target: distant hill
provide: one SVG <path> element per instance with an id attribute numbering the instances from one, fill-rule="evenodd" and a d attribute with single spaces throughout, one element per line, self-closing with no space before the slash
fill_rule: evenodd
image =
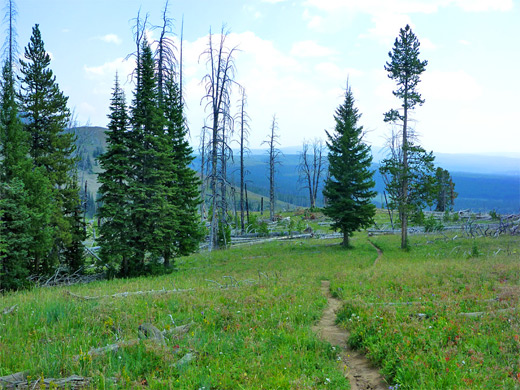
<path id="1" fill-rule="evenodd" d="M 501 213 L 520 212 L 520 157 L 512 156 L 470 155 L 437 153 L 435 164 L 451 171 L 459 195 L 455 205 L 456 209 L 470 209 L 474 211 L 487 211 L 493 209 Z M 79 167 L 79 179 L 83 184 L 87 181 L 89 191 L 95 196 L 99 187 L 96 174 L 100 169 L 95 158 L 106 149 L 105 129 L 100 127 L 78 127 L 70 130 L 76 135 L 77 154 L 80 158 Z M 284 154 L 276 176 L 277 199 L 284 202 L 280 207 L 309 206 L 307 191 L 298 182 L 298 170 L 299 156 L 297 147 L 282 148 Z M 248 190 L 251 191 L 251 208 L 255 210 L 259 208 L 261 196 L 267 203 L 268 197 L 267 157 L 264 150 L 254 150 L 247 157 L 245 162 L 247 171 Z M 374 161 L 373 168 L 376 172 L 376 189 L 381 195 L 384 188 L 383 182 L 377 171 L 378 163 L 384 156 L 381 148 L 373 147 Z M 238 163 L 234 162 L 229 168 L 230 182 L 235 185 L 239 184 Z M 193 163 L 193 169 L 199 170 L 201 160 L 197 157 Z M 381 207 L 381 197 L 379 194 L 373 202 Z M 319 207 L 323 204 L 323 198 L 320 194 L 317 201 Z"/>

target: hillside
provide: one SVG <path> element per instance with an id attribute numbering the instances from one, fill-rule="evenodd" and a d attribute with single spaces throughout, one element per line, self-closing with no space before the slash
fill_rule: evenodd
<path id="1" fill-rule="evenodd" d="M 368 237 L 363 231 L 352 237 L 352 250 L 340 248 L 338 240 L 321 239 L 282 241 L 236 247 L 225 251 L 203 252 L 177 259 L 177 272 L 157 277 L 121 279 L 49 288 L 39 288 L 0 296 L 0 386 L 15 375 L 25 388 L 43 388 L 47 378 L 71 378 L 89 383 L 87 388 L 108 389 L 348 389 L 350 385 L 340 369 L 345 365 L 351 369 L 350 350 L 344 351 L 319 338 L 318 323 L 328 308 L 324 292 L 340 299 L 341 308 L 333 314 L 331 322 L 350 332 L 349 344 L 362 352 L 369 351 L 368 357 L 393 388 L 427 389 L 518 388 L 519 313 L 517 309 L 520 279 L 516 237 L 464 239 L 462 232 L 451 232 L 452 236 L 411 235 L 411 251 L 400 251 L 397 234 Z"/>
<path id="2" fill-rule="evenodd" d="M 438 153 L 435 163 L 451 172 L 459 195 L 455 203 L 455 210 L 466 209 L 477 211 L 495 210 L 500 213 L 511 213 L 520 211 L 520 157 L 506 157 L 448 154 Z M 77 152 L 80 157 L 79 167 L 80 171 L 79 178 L 83 184 L 87 180 L 89 190 L 94 198 L 99 186 L 96 180 L 96 173 L 100 171 L 96 158 L 106 147 L 104 128 L 98 127 L 79 127 L 71 130 L 77 135 Z M 277 199 L 281 202 L 278 207 L 285 209 L 300 206 L 309 206 L 307 191 L 298 182 L 298 168 L 299 158 L 296 148 L 282 148 L 283 154 L 276 178 Z M 264 196 L 264 203 L 268 198 L 267 158 L 263 150 L 255 150 L 246 157 L 247 180 L 252 210 L 258 210 L 260 206 L 260 198 Z M 383 152 L 380 148 L 374 148 L 374 161 L 373 168 L 376 172 L 376 189 L 381 195 L 385 185 L 377 172 L 378 164 Z M 230 182 L 236 185 L 239 181 L 237 160 L 230 165 Z M 196 157 L 192 166 L 196 170 L 200 169 L 200 159 Z M 376 205 L 381 206 L 381 196 L 379 195 L 373 200 Z M 323 198 L 320 194 L 317 201 L 319 206 L 323 205 Z"/>

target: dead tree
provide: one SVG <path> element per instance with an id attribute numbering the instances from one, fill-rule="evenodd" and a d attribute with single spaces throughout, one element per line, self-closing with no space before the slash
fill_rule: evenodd
<path id="1" fill-rule="evenodd" d="M 267 139 L 267 140 L 262 143 L 268 145 L 268 151 L 267 151 L 269 158 L 268 162 L 269 170 L 270 201 L 270 220 L 273 221 L 275 220 L 275 180 L 276 166 L 280 164 L 281 151 L 276 147 L 281 144 L 278 142 L 279 136 L 277 133 L 278 129 L 278 125 L 276 115 L 273 115 L 270 134 Z"/>
<path id="2" fill-rule="evenodd" d="M 228 222 L 227 218 L 228 212 L 227 189 L 229 184 L 227 170 L 228 161 L 233 158 L 232 150 L 229 146 L 230 140 L 233 133 L 233 119 L 229 112 L 229 102 L 227 102 L 225 106 L 224 114 L 222 117 L 222 123 L 220 133 L 221 140 L 220 141 L 220 153 L 219 157 L 220 163 L 219 171 L 220 193 L 220 204 L 222 229 Z"/>
<path id="3" fill-rule="evenodd" d="M 154 26 L 154 29 L 160 29 L 159 39 L 155 41 L 157 49 L 155 55 L 156 59 L 157 75 L 158 97 L 161 104 L 164 102 L 164 97 L 165 85 L 167 80 L 174 80 L 176 76 L 177 60 L 175 54 L 177 49 L 173 40 L 170 36 L 173 36 L 173 21 L 168 15 L 168 10 L 169 0 L 166 1 L 162 15 L 162 26 Z"/>
<path id="4" fill-rule="evenodd" d="M 200 207 L 201 221 L 204 221 L 206 217 L 206 186 L 207 186 L 205 173 L 207 169 L 207 157 L 206 153 L 207 147 L 206 143 L 207 141 L 207 133 L 208 129 L 205 122 L 203 128 L 202 126 L 200 147 L 199 149 L 201 157 L 200 173 L 201 183 L 201 197 L 202 201 Z"/>
<path id="5" fill-rule="evenodd" d="M 139 9 L 138 13 L 136 18 L 134 18 L 135 24 L 133 28 L 134 41 L 136 45 L 136 51 L 126 56 L 125 60 L 135 56 L 136 64 L 140 63 L 142 43 L 145 36 L 146 27 L 148 26 L 148 15 L 147 13 L 143 21 L 141 17 L 141 10 Z M 137 80 L 136 85 L 140 85 L 140 81 L 138 72 L 137 71 L 137 66 L 128 77 L 132 81 L 135 74 L 137 76 Z"/>
<path id="6" fill-rule="evenodd" d="M 231 90 L 233 85 L 237 84 L 234 79 L 236 70 L 234 60 L 234 56 L 237 49 L 236 47 L 229 49 L 226 45 L 226 40 L 228 33 L 224 31 L 224 26 L 220 33 L 218 44 L 214 45 L 215 37 L 210 30 L 207 49 L 200 56 L 205 57 L 208 73 L 203 77 L 202 81 L 205 85 L 205 95 L 201 100 L 206 102 L 205 109 L 209 111 L 208 115 L 211 125 L 211 137 L 209 146 L 208 161 L 210 165 L 209 176 L 211 196 L 211 206 L 212 213 L 211 217 L 210 240 L 209 250 L 219 248 L 218 234 L 219 232 L 219 220 L 222 213 L 219 203 L 219 196 L 217 184 L 219 180 L 219 161 L 218 157 L 221 143 L 225 141 L 222 135 L 222 117 L 228 115 Z"/>
<path id="7" fill-rule="evenodd" d="M 239 125 L 239 137 L 240 159 L 240 220 L 241 234 L 245 234 L 245 209 L 244 196 L 245 176 L 246 172 L 244 168 L 244 155 L 248 150 L 246 145 L 249 134 L 250 127 L 249 126 L 250 117 L 245 110 L 247 103 L 247 99 L 245 89 L 241 88 L 241 97 L 239 103 L 239 111 L 237 118 Z"/>
<path id="8" fill-rule="evenodd" d="M 323 141 L 319 139 L 315 139 L 314 141 L 304 141 L 302 151 L 300 154 L 298 172 L 299 170 L 299 181 L 303 186 L 303 188 L 308 189 L 311 210 L 316 207 L 316 202 L 319 186 L 325 170 L 326 151 Z"/>
<path id="9" fill-rule="evenodd" d="M 16 62 L 16 58 L 18 54 L 17 35 L 18 35 L 15 26 L 16 18 L 18 14 L 16 4 L 14 0 L 6 0 L 5 12 L 4 23 L 7 25 L 6 32 L 7 33 L 6 40 L 4 44 L 4 56 L 8 64 L 8 69 L 11 73 L 11 75 L 15 73 Z"/>

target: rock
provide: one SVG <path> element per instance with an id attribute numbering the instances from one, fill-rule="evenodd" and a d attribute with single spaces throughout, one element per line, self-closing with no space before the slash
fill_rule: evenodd
<path id="1" fill-rule="evenodd" d="M 174 327 L 168 330 L 164 330 L 162 333 L 164 336 L 173 337 L 173 338 L 182 336 L 188 332 L 194 324 L 193 322 L 187 324 L 179 326 Z"/>
<path id="2" fill-rule="evenodd" d="M 138 335 L 139 339 L 147 339 L 155 341 L 162 345 L 166 345 L 165 339 L 163 333 L 156 328 L 156 327 L 151 324 L 147 323 L 144 323 L 138 326 Z"/>
<path id="3" fill-rule="evenodd" d="M 182 357 L 175 365 L 178 368 L 185 366 L 196 360 L 196 355 L 193 353 L 188 353 Z"/>

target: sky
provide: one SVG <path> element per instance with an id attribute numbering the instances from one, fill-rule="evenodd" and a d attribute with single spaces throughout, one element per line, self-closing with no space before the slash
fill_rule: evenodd
<path id="1" fill-rule="evenodd" d="M 184 91 L 192 146 L 198 147 L 200 130 L 209 112 L 204 112 L 204 85 L 201 81 L 207 71 L 205 58 L 201 55 L 207 47 L 209 30 L 218 34 L 224 24 L 229 32 L 227 40 L 230 47 L 237 46 L 236 63 L 236 81 L 244 87 L 248 96 L 247 112 L 251 118 L 250 148 L 259 148 L 268 135 L 273 115 L 277 117 L 281 147 L 297 146 L 309 140 L 326 138 L 325 131 L 333 131 L 335 110 L 343 102 L 347 79 L 352 89 L 366 134 L 366 143 L 384 147 L 392 129 L 382 120 L 385 112 L 400 105 L 391 92 L 396 87 L 383 68 L 400 29 L 409 24 L 421 43 L 420 59 L 429 61 L 418 90 L 426 102 L 413 111 L 413 125 L 423 147 L 434 152 L 463 153 L 520 154 L 520 1 L 514 0 L 169 0 L 169 16 L 174 19 L 176 41 L 179 42 L 181 20 L 184 19 Z M 165 0 L 17 0 L 18 15 L 16 24 L 20 57 L 28 42 L 34 25 L 39 24 L 46 49 L 51 55 L 51 67 L 62 90 L 69 98 L 69 105 L 79 125 L 108 126 L 107 114 L 116 72 L 120 74 L 130 104 L 134 85 L 126 77 L 135 66 L 135 62 L 124 58 L 135 50 L 132 33 L 133 20 L 141 8 L 141 15 L 148 13 L 149 28 L 147 34 L 149 40 L 157 39 L 158 33 L 152 26 L 160 24 Z"/>

